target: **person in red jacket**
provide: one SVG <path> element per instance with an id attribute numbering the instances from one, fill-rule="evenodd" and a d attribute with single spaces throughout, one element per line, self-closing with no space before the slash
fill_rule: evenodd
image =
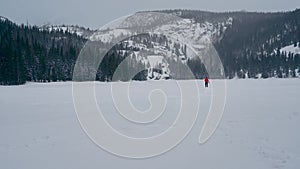
<path id="1" fill-rule="evenodd" d="M 207 76 L 204 80 L 205 84 L 205 87 L 208 87 L 209 80 Z"/>

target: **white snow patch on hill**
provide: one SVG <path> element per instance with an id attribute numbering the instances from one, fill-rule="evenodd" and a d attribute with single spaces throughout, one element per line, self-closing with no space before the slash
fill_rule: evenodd
<path id="1" fill-rule="evenodd" d="M 289 45 L 282 48 L 280 50 L 281 54 L 283 52 L 286 52 L 288 54 L 289 53 L 296 54 L 300 54 L 300 49 L 299 44 L 298 42 L 296 47 L 293 46 L 295 45 Z"/>
<path id="2" fill-rule="evenodd" d="M 67 32 L 73 34 L 75 33 L 76 34 L 79 36 L 81 36 L 85 38 L 89 38 L 92 34 L 95 31 L 87 29 L 83 27 L 78 26 L 60 25 L 53 25 L 47 24 L 49 25 L 44 25 L 40 27 L 40 30 L 46 30 L 50 32 L 53 31 L 60 31 Z"/>
<path id="3" fill-rule="evenodd" d="M 147 79 L 152 79 L 159 80 L 168 79 L 170 76 L 170 72 L 168 63 L 165 62 L 163 56 L 155 55 L 149 55 L 148 57 L 147 55 L 147 60 L 150 66 L 151 67 L 147 68 L 148 70 L 148 74 Z M 156 68 L 161 70 L 161 73 L 159 73 L 152 70 Z"/>
<path id="4" fill-rule="evenodd" d="M 0 21 L 4 21 L 3 22 L 9 19 L 6 18 L 1 16 L 0 17 Z"/>

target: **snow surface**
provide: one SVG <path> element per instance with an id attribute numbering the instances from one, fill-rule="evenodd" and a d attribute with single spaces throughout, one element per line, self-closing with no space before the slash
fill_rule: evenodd
<path id="1" fill-rule="evenodd" d="M 72 87 L 71 82 L 63 83 L 52 83 L 46 84 L 30 83 L 20 86 L 0 86 L 0 168 L 7 169 L 65 169 L 69 168 L 76 169 L 86 168 L 91 169 L 95 168 L 116 169 L 120 168 L 129 169 L 141 168 L 146 169 L 181 169 L 185 168 L 194 169 L 204 168 L 215 169 L 278 169 L 294 169 L 300 167 L 300 137 L 299 133 L 300 119 L 299 99 L 300 93 L 300 79 L 262 79 L 256 80 L 249 79 L 245 80 L 229 80 L 227 84 L 228 90 L 225 112 L 221 123 L 216 132 L 208 142 L 202 145 L 198 144 L 198 137 L 209 107 L 211 90 L 203 88 L 202 81 L 198 81 L 201 85 L 200 91 L 201 99 L 199 116 L 191 132 L 184 141 L 175 148 L 164 154 L 153 158 L 136 160 L 118 157 L 106 152 L 94 144 L 86 135 L 81 128 L 74 111 L 72 99 Z M 153 124 L 153 128 L 146 126 L 137 126 L 130 124 L 120 116 L 118 116 L 110 95 L 110 83 L 96 83 L 96 96 L 100 108 L 105 112 L 105 116 L 118 131 L 134 136 L 139 135 L 151 135 L 165 129 L 174 119 L 174 113 L 178 108 L 180 101 L 180 94 L 174 80 L 163 81 L 132 82 L 130 87 L 131 101 L 138 109 L 147 109 L 149 105 L 148 98 L 149 90 L 156 88 L 162 88 L 167 93 L 168 103 L 166 107 L 166 117 L 158 120 Z M 212 85 L 215 80 L 211 80 Z"/>
<path id="2" fill-rule="evenodd" d="M 298 46 L 298 42 L 296 47 L 293 46 L 295 45 L 292 45 L 286 46 L 280 49 L 281 54 L 282 52 L 286 52 L 288 54 L 289 53 L 296 54 L 300 54 L 300 47 Z"/>

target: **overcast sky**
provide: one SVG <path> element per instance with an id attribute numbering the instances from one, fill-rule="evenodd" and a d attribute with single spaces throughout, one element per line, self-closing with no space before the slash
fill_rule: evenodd
<path id="1" fill-rule="evenodd" d="M 18 23 L 26 23 L 27 21 L 31 24 L 41 25 L 46 23 L 57 24 L 76 24 L 92 28 L 99 28 L 109 22 L 122 16 L 143 10 L 164 9 L 193 9 L 213 11 L 235 11 L 239 10 L 256 11 L 282 11 L 293 10 L 300 7 L 300 0 L 205 0 L 207 1 L 201 0 L 108 0 L 104 1 L 100 0 L 0 0 L 0 16 L 4 16 Z"/>

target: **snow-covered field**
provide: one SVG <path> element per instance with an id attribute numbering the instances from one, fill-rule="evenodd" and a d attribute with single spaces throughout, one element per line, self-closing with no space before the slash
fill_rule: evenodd
<path id="1" fill-rule="evenodd" d="M 198 144 L 198 137 L 209 106 L 211 89 L 204 89 L 201 80 L 200 96 L 201 94 L 200 113 L 191 132 L 182 143 L 170 151 L 157 157 L 145 159 L 131 159 L 115 156 L 101 149 L 89 139 L 80 126 L 74 109 L 72 97 L 72 82 L 44 84 L 31 83 L 21 86 L 0 86 L 0 169 L 94 169 L 98 168 L 109 169 L 136 169 L 140 168 L 147 169 L 164 169 L 168 168 L 175 169 L 197 169 L 201 168 L 210 169 L 269 169 L 273 168 L 284 169 L 295 169 L 300 167 L 300 137 L 299 133 L 300 123 L 300 79 L 270 79 L 260 80 L 228 80 L 227 85 L 227 97 L 224 115 L 219 127 L 209 141 L 204 144 Z M 174 81 L 148 81 L 144 82 L 132 82 L 130 88 L 131 92 L 130 99 L 140 109 L 146 109 L 149 105 L 147 98 L 149 90 L 159 87 L 165 89 L 167 94 L 169 93 L 165 119 L 159 120 L 152 124 L 153 128 L 146 126 L 132 126 L 119 116 L 110 97 L 110 83 L 96 83 L 96 96 L 100 108 L 105 112 L 105 116 L 111 124 L 115 125 L 117 129 L 129 135 L 151 135 L 165 129 L 174 118 L 172 112 L 178 109 L 180 101 L 180 95 Z"/>

